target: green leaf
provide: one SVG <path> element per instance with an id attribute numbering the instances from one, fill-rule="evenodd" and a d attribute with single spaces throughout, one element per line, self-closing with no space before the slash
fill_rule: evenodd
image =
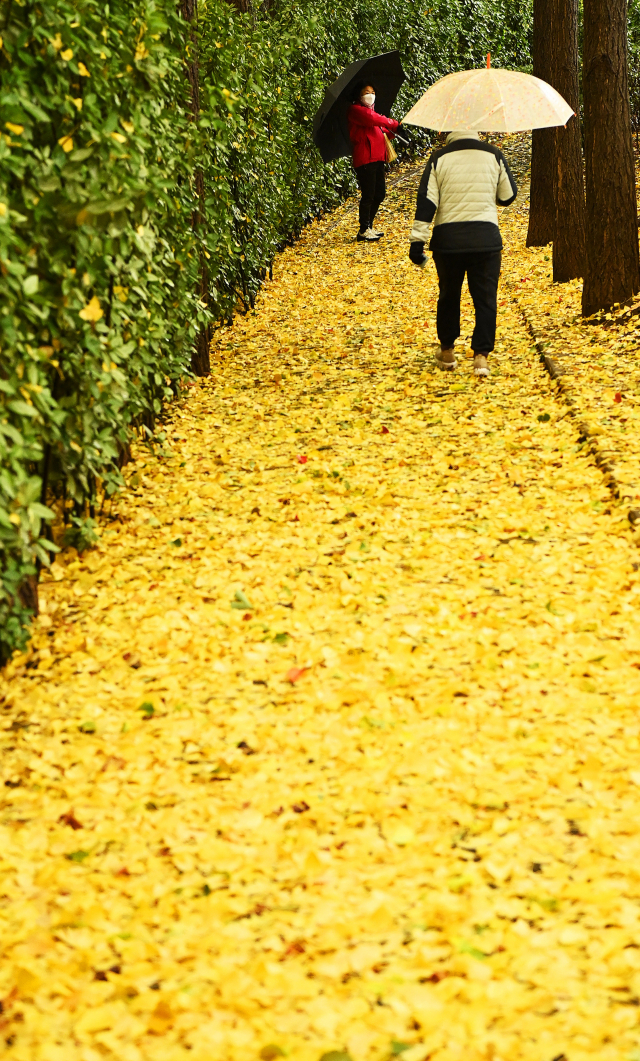
<path id="1" fill-rule="evenodd" d="M 526 897 L 529 902 L 534 902 L 547 912 L 556 912 L 558 909 L 558 901 L 556 898 L 538 897 L 532 895 Z"/>
<path id="2" fill-rule="evenodd" d="M 108 213 L 117 213 L 125 209 L 129 205 L 130 200 L 122 198 L 91 203 L 84 207 L 85 210 L 88 214 L 97 216 Z"/>
<path id="3" fill-rule="evenodd" d="M 82 863 L 90 856 L 90 852 L 80 849 L 70 853 L 66 854 L 65 857 L 70 861 L 77 863 Z"/>
<path id="4" fill-rule="evenodd" d="M 479 961 L 487 961 L 487 955 L 476 947 L 466 941 L 461 941 L 458 946 L 458 952 L 467 954 Z"/>
<path id="5" fill-rule="evenodd" d="M 38 121 L 46 122 L 50 121 L 50 116 L 40 107 L 31 100 L 22 95 L 20 101 L 20 105 L 23 107 L 25 111 Z"/>
<path id="6" fill-rule="evenodd" d="M 33 418 L 37 418 L 39 414 L 37 409 L 30 405 L 25 401 L 17 399 L 8 403 L 7 408 L 11 411 L 19 415 Z"/>
<path id="7" fill-rule="evenodd" d="M 29 296 L 33 295 L 38 291 L 39 283 L 39 278 L 37 274 L 28 275 L 23 282 L 23 290 L 25 295 Z"/>
<path id="8" fill-rule="evenodd" d="M 231 608 L 246 610 L 252 610 L 252 606 L 244 592 L 236 589 L 234 599 L 231 603 Z"/>
<path id="9" fill-rule="evenodd" d="M 48 520 L 56 518 L 54 511 L 39 502 L 32 502 L 29 506 L 29 513 L 39 518 Z"/>
<path id="10" fill-rule="evenodd" d="M 83 148 L 73 151 L 69 156 L 69 162 L 78 163 L 84 161 L 94 153 L 94 149 L 91 147 L 87 148 Z"/>

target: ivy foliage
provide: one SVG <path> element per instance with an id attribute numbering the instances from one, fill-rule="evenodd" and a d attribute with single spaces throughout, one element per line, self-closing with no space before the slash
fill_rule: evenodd
<path id="1" fill-rule="evenodd" d="M 628 9 L 628 50 L 630 103 L 632 128 L 636 137 L 636 147 L 638 147 L 640 134 L 640 0 L 629 0 Z"/>
<path id="2" fill-rule="evenodd" d="M 150 436 L 164 404 L 178 392 L 198 333 L 250 306 L 278 247 L 354 186 L 348 159 L 324 166 L 310 141 L 311 124 L 327 84 L 355 57 L 399 47 L 409 76 L 396 111 L 400 116 L 432 81 L 452 69 L 481 64 L 487 51 L 502 65 L 528 66 L 532 0 L 273 0 L 271 6 L 240 10 L 224 0 L 201 0 L 196 20 L 188 23 L 172 0 L 6 0 L 0 18 L 0 594 L 0 660 L 24 644 L 34 607 L 33 580 L 60 543 L 86 545 L 92 540 L 96 505 L 119 487 L 132 431 Z M 198 75 L 197 98 L 186 74 L 189 63 Z"/>
<path id="3" fill-rule="evenodd" d="M 101 488 L 109 494 L 120 484 L 119 468 L 133 425 L 150 424 L 184 372 L 198 319 L 204 314 L 195 297 L 197 267 L 189 218 L 193 207 L 192 172 L 198 144 L 188 117 L 183 62 L 184 26 L 173 5 L 48 1 L 44 4 L 6 5 L 1 61 L 0 110 L 3 122 L 0 144 L 0 643 L 5 654 L 24 640 L 28 595 L 20 591 L 54 549 L 47 527 L 57 506 L 81 520 Z"/>

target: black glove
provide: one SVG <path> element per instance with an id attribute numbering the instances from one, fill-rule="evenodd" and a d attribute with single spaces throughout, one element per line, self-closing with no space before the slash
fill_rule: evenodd
<path id="1" fill-rule="evenodd" d="M 410 243 L 409 257 L 412 263 L 423 268 L 427 260 L 427 258 L 424 252 L 424 243 L 419 241 L 414 241 Z"/>

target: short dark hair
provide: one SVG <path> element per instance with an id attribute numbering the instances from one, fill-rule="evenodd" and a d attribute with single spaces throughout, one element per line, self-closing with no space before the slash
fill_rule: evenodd
<path id="1" fill-rule="evenodd" d="M 376 94 L 376 87 L 370 79 L 365 79 L 360 81 L 356 86 L 352 97 L 354 102 L 358 101 L 360 97 L 362 90 L 367 86 L 371 86 Z"/>

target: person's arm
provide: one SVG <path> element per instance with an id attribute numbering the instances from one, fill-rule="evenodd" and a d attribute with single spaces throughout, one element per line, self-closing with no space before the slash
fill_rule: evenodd
<path id="1" fill-rule="evenodd" d="M 430 227 L 439 205 L 439 190 L 436 173 L 436 160 L 432 154 L 423 175 L 418 190 L 416 212 L 414 221 L 410 236 L 410 246 L 409 257 L 414 264 L 424 267 L 427 259 L 424 253 L 424 247 L 429 238 Z"/>
<path id="2" fill-rule="evenodd" d="M 508 165 L 503 155 L 500 153 L 498 160 L 499 164 L 499 177 L 496 198 L 497 205 L 507 206 L 514 202 L 518 192 L 518 188 Z"/>
<path id="3" fill-rule="evenodd" d="M 400 123 L 393 119 L 389 118 L 374 111 L 370 108 L 354 104 L 348 111 L 348 119 L 352 124 L 371 129 L 377 127 L 382 128 L 387 132 L 394 134 Z"/>
<path id="4" fill-rule="evenodd" d="M 387 135 L 392 140 L 401 128 L 401 123 L 396 121 L 393 119 L 387 119 L 388 123 L 389 122 L 394 124 L 395 128 L 385 128 L 384 130 Z"/>

